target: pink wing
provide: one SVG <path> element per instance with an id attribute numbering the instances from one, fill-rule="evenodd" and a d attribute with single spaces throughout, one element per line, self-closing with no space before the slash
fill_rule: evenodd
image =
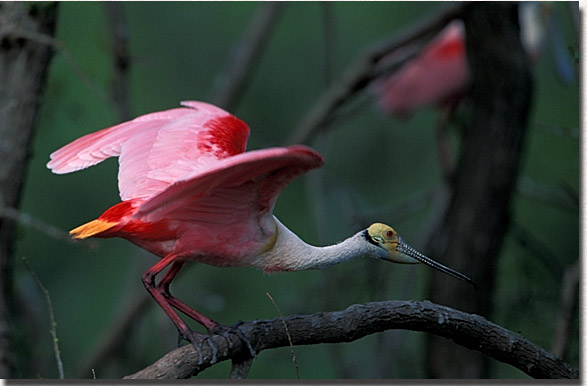
<path id="1" fill-rule="evenodd" d="M 460 96 L 466 91 L 469 81 L 469 70 L 465 50 L 465 31 L 463 21 L 457 20 L 451 23 L 425 48 L 419 56 L 402 67 L 399 71 L 376 85 L 375 90 L 379 97 L 379 103 L 383 109 L 393 114 L 404 114 L 422 106 L 443 102 L 451 98 Z"/>
<path id="2" fill-rule="evenodd" d="M 323 165 L 324 159 L 319 153 L 305 146 L 295 145 L 285 148 L 274 148 L 251 151 L 218 161 L 215 165 L 189 178 L 177 182 L 142 204 L 136 215 L 151 222 L 163 219 L 225 224 L 229 222 L 240 222 L 243 216 L 252 217 L 259 217 L 272 211 L 278 195 L 292 180 L 309 170 Z"/>
<path id="3" fill-rule="evenodd" d="M 241 153 L 245 150 L 249 132 L 248 126 L 242 121 L 225 111 L 212 105 L 200 102 L 189 101 L 181 103 L 183 107 L 144 115 L 132 120 L 82 137 L 51 154 L 51 161 L 46 165 L 57 174 L 73 172 L 96 164 L 110 157 L 119 156 L 119 189 L 122 200 L 150 197 L 162 191 L 175 182 L 186 178 L 208 168 L 219 160 Z"/>
<path id="4" fill-rule="evenodd" d="M 275 222 L 273 218 L 273 209 L 279 193 L 296 177 L 309 170 L 323 165 L 324 160 L 320 154 L 304 146 L 292 146 L 285 148 L 273 148 L 248 152 L 221 160 L 212 167 L 186 180 L 177 182 L 144 203 L 133 217 L 141 222 L 155 223 L 159 220 L 163 220 L 175 229 L 179 236 L 175 249 L 188 256 L 213 265 L 242 265 L 245 258 L 262 252 L 267 248 L 275 232 Z"/>

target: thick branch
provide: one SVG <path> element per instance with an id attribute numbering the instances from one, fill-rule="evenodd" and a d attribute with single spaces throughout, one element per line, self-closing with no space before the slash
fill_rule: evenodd
<path id="1" fill-rule="evenodd" d="M 426 332 L 451 339 L 464 347 L 482 352 L 500 361 L 511 365 L 536 378 L 578 378 L 578 370 L 523 337 L 493 323 L 480 316 L 469 314 L 426 301 L 387 301 L 348 306 L 344 311 L 289 316 L 285 318 L 293 345 L 306 345 L 324 343 L 350 342 L 371 334 L 391 329 L 402 329 Z M 137 379 L 186 378 L 195 375 L 210 366 L 211 352 L 206 344 L 203 348 L 203 364 L 198 365 L 198 354 L 189 344 L 167 354 L 151 366 L 124 378 Z M 240 324 L 240 329 L 247 336 L 258 353 L 266 349 L 288 346 L 289 342 L 281 317 L 271 320 L 258 320 Z M 213 339 L 219 350 L 218 361 L 241 357 L 246 354 L 246 349 L 234 335 L 234 348 L 229 349 L 224 338 L 215 335 Z"/>
<path id="2" fill-rule="evenodd" d="M 467 55 L 471 72 L 471 86 L 469 94 L 471 113 L 458 164 L 453 180 L 451 196 L 445 212 L 428 241 L 425 252 L 460 272 L 464 272 L 480 284 L 480 290 L 470 296 L 463 296 L 462 284 L 447 280 L 436 273 L 432 274 L 428 292 L 430 300 L 476 314 L 491 318 L 497 266 L 502 245 L 510 226 L 512 196 L 516 188 L 525 140 L 527 123 L 530 110 L 533 85 L 528 59 L 521 43 L 518 22 L 517 4 L 505 2 L 477 2 L 468 7 L 463 18 L 465 23 Z M 428 337 L 427 360 L 430 378 L 484 378 L 488 376 L 490 364 L 486 357 L 474 355 L 464 350 L 455 350 L 436 337 Z"/>
<path id="3" fill-rule="evenodd" d="M 111 45 L 114 74 L 112 82 L 112 101 L 117 109 L 120 120 L 124 121 L 132 118 L 132 112 L 130 100 L 130 73 L 131 61 L 129 32 L 123 5 L 121 2 L 104 2 L 106 13 L 110 27 L 111 37 Z"/>
<path id="4" fill-rule="evenodd" d="M 13 209 L 18 208 L 22 189 L 26 175 L 26 169 L 31 150 L 32 140 L 38 112 L 41 102 L 49 64 L 53 51 L 51 46 L 11 33 L 17 30 L 29 35 L 53 37 L 55 29 L 57 4 L 7 2 L 0 4 L 0 195 L 0 207 Z M 12 365 L 13 361 L 10 344 L 12 324 L 15 323 L 16 306 L 13 301 L 13 271 L 12 253 L 15 225 L 11 219 L 0 218 L 0 378 L 10 378 L 12 374 Z"/>

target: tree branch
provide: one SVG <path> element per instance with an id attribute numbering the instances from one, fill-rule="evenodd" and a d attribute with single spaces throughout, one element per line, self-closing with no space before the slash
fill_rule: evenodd
<path id="1" fill-rule="evenodd" d="M 559 304 L 558 319 L 556 326 L 556 331 L 552 351 L 558 356 L 564 358 L 568 350 L 570 337 L 572 333 L 573 316 L 576 311 L 577 305 L 579 298 L 579 291 L 580 269 L 579 260 L 565 270 Z"/>
<path id="2" fill-rule="evenodd" d="M 460 272 L 465 272 L 479 284 L 480 289 L 469 296 L 463 296 L 461 285 L 432 272 L 428 290 L 429 300 L 490 318 L 492 314 L 497 267 L 503 243 L 511 222 L 512 195 L 515 191 L 525 142 L 533 89 L 533 81 L 527 57 L 520 40 L 517 3 L 498 2 L 494 3 L 476 2 L 466 9 L 463 19 L 465 23 L 467 56 L 471 73 L 471 87 L 469 92 L 470 114 L 467 133 L 462 143 L 457 167 L 451 185 L 452 189 L 446 210 L 427 241 L 424 252 Z M 427 355 L 428 375 L 432 378 L 484 378 L 488 376 L 490 364 L 486 357 L 448 346 L 442 340 L 430 335 L 427 340 Z"/>
<path id="3" fill-rule="evenodd" d="M 234 110 L 234 107 L 245 90 L 254 68 L 268 42 L 271 35 L 271 31 L 275 25 L 285 5 L 280 2 L 267 2 L 261 4 L 246 33 L 235 51 L 230 57 L 223 72 L 218 77 L 218 82 L 212 94 L 210 101 L 228 110 Z"/>
<path id="4" fill-rule="evenodd" d="M 38 113 L 42 98 L 49 65 L 53 52 L 52 47 L 27 36 L 41 36 L 53 39 L 56 23 L 57 3 L 39 3 L 1 2 L 0 7 L 0 176 L 0 208 L 18 208 L 30 156 Z M 15 297 L 13 285 L 13 253 L 15 226 L 13 220 L 0 217 L 0 378 L 9 378 L 13 376 L 12 330 L 18 323 L 18 307 L 14 302 Z M 19 30 L 21 35 L 15 34 Z"/>
<path id="5" fill-rule="evenodd" d="M 554 355 L 537 346 L 523 337 L 493 323 L 480 316 L 466 313 L 426 301 L 387 301 L 353 305 L 342 311 L 290 316 L 285 318 L 293 345 L 306 345 L 324 343 L 350 342 L 371 334 L 391 329 L 402 329 L 426 332 L 447 338 L 471 350 L 476 350 L 517 368 L 535 378 L 578 378 L 578 370 Z M 198 355 L 191 345 L 186 345 L 170 352 L 148 367 L 124 378 L 131 379 L 152 379 L 187 378 L 197 374 L 210 366 L 211 352 L 206 344 L 203 348 L 203 363 L 198 365 Z M 242 323 L 238 326 L 259 354 L 263 350 L 290 345 L 281 317 L 270 320 L 256 320 Z M 247 349 L 235 335 L 233 339 L 234 345 L 230 350 L 224 338 L 219 336 L 211 337 L 218 348 L 218 362 L 247 354 Z"/>
<path id="6" fill-rule="evenodd" d="M 125 121 L 132 118 L 132 112 L 130 100 L 130 75 L 131 61 L 129 32 L 123 5 L 121 2 L 104 2 L 105 11 L 109 23 L 111 35 L 111 45 L 113 64 L 112 97 L 112 101 L 118 111 L 118 115 L 121 121 Z"/>

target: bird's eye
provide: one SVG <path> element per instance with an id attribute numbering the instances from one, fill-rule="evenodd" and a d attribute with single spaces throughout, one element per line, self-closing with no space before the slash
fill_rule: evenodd
<path id="1" fill-rule="evenodd" d="M 389 230 L 386 232 L 386 236 L 390 238 L 393 237 L 394 234 L 393 231 Z"/>

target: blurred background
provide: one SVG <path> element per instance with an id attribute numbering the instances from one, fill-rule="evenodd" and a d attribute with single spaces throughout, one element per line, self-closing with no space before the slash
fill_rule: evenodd
<path id="1" fill-rule="evenodd" d="M 99 378 L 120 378 L 146 366 L 177 346 L 177 331 L 162 311 L 146 298 L 140 277 L 158 258 L 121 239 L 68 242 L 65 232 L 100 215 L 107 208 L 118 202 L 117 162 L 114 158 L 88 170 L 58 177 L 45 168 L 51 152 L 80 136 L 145 113 L 177 107 L 181 100 L 213 101 L 222 89 L 226 71 L 239 60 L 238 50 L 250 30 L 268 16 L 271 25 L 260 35 L 267 41 L 256 55 L 241 93 L 229 103 L 229 110 L 251 126 L 248 150 L 287 144 L 309 112 L 366 49 L 435 14 L 445 4 L 422 2 L 267 3 L 245 2 L 118 3 L 114 12 L 103 3 L 66 2 L 59 4 L 56 38 L 63 44 L 52 60 L 20 209 L 25 214 L 64 231 L 58 238 L 24 222 L 19 223 L 14 258 L 16 290 L 26 316 L 17 331 L 16 378 L 57 378 L 47 306 L 42 292 L 22 261 L 23 256 L 50 293 L 66 377 Z M 521 166 L 512 202 L 510 224 L 500 252 L 492 296 L 493 313 L 487 318 L 552 352 L 563 338 L 567 341 L 559 355 L 576 367 L 579 360 L 578 311 L 572 311 L 569 332 L 558 336 L 565 272 L 572 267 L 578 271 L 579 243 L 579 89 L 577 77 L 562 70 L 578 66 L 578 35 L 572 21 L 579 4 L 556 2 L 541 10 L 536 24 L 548 28 L 547 15 L 555 14 L 558 32 L 546 29 L 539 59 L 532 66 L 534 90 Z M 368 87 L 357 92 L 336 120 L 305 142 L 323 154 L 327 165 L 293 182 L 280 196 L 274 214 L 309 244 L 324 245 L 338 242 L 373 222 L 388 222 L 414 247 L 423 249 L 438 210 L 435 195 L 445 183 L 435 140 L 440 111 L 435 105 L 415 110 L 407 117 L 391 117 L 378 106 L 375 94 Z M 206 315 L 228 326 L 239 320 L 274 318 L 280 315 L 265 293 L 269 292 L 284 315 L 339 310 L 356 303 L 396 299 L 426 300 L 430 269 L 420 265 L 395 265 L 364 258 L 324 270 L 267 275 L 254 269 L 222 268 L 192 263 L 174 282 L 174 295 Z M 294 347 L 302 378 L 422 378 L 430 375 L 425 358 L 426 334 L 400 330 L 376 334 L 351 343 Z M 248 378 L 296 378 L 290 347 L 261 352 L 254 362 Z M 128 79 L 121 81 L 112 52 L 116 27 L 127 38 Z M 529 378 L 522 371 L 493 360 L 488 367 L 490 378 Z M 457 122 L 467 118 L 466 103 L 453 116 L 450 136 L 457 153 L 461 140 Z M 200 378 L 227 378 L 230 364 L 225 361 L 201 373 Z M 112 101 L 113 89 L 127 83 L 126 108 Z M 134 314 L 130 329 L 113 338 L 113 332 L 128 313 Z M 113 339 L 117 342 L 105 355 L 99 354 L 101 346 Z M 462 297 L 470 296 L 472 289 L 462 284 Z"/>

